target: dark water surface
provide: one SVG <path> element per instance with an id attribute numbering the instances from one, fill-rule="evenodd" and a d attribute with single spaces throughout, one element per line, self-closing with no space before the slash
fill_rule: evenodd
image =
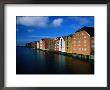
<path id="1" fill-rule="evenodd" d="M 16 74 L 93 74 L 94 72 L 94 65 L 89 63 L 90 62 L 87 62 L 83 60 L 74 59 L 74 58 L 67 56 L 59 54 L 55 54 L 45 51 L 46 52 L 39 50 L 35 50 L 30 48 L 22 47 L 17 47 L 16 50 Z"/>

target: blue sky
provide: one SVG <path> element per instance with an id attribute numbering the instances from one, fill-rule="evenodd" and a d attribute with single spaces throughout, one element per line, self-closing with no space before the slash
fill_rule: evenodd
<path id="1" fill-rule="evenodd" d="M 66 36 L 70 34 L 74 34 L 76 31 L 84 26 L 90 27 L 94 27 L 94 16 L 17 16 L 16 19 L 16 41 L 17 45 L 24 45 L 29 42 L 36 41 L 37 41 L 43 38 L 53 38 L 61 36 Z"/>

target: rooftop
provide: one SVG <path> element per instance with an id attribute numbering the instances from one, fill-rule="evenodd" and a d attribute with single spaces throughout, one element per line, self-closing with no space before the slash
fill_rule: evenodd
<path id="1" fill-rule="evenodd" d="M 94 36 L 94 27 L 87 27 L 85 26 L 83 27 L 76 32 L 85 31 L 92 37 Z"/>

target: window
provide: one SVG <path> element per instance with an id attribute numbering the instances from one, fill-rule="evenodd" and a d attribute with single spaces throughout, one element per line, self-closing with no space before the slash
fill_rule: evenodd
<path id="1" fill-rule="evenodd" d="M 78 50 L 75 48 L 73 48 L 73 50 Z"/>
<path id="2" fill-rule="evenodd" d="M 79 43 L 78 46 L 81 46 Z"/>
<path id="3" fill-rule="evenodd" d="M 61 41 L 62 43 L 62 38 Z"/>
<path id="4" fill-rule="evenodd" d="M 73 42 L 76 43 L 76 41 Z"/>
<path id="5" fill-rule="evenodd" d="M 94 48 L 94 45 L 92 45 L 92 48 Z"/>
<path id="6" fill-rule="evenodd" d="M 82 50 L 83 52 L 83 47 Z"/>
<path id="7" fill-rule="evenodd" d="M 92 43 L 94 43 L 94 40 L 92 40 Z"/>
<path id="8" fill-rule="evenodd" d="M 84 40 L 84 43 L 86 43 L 86 40 Z"/>
<path id="9" fill-rule="evenodd" d="M 79 52 L 81 49 L 82 48 L 79 48 Z"/>
<path id="10" fill-rule="evenodd" d="M 81 42 L 81 41 L 79 39 L 78 44 L 79 47 Z"/>
<path id="11" fill-rule="evenodd" d="M 83 37 L 86 38 L 86 36 Z"/>
<path id="12" fill-rule="evenodd" d="M 81 34 L 84 35 L 84 33 Z"/>
<path id="13" fill-rule="evenodd" d="M 78 44 L 82 42 L 80 41 L 79 39 Z"/>
<path id="14" fill-rule="evenodd" d="M 84 48 L 84 52 L 85 51 L 88 49 Z"/>

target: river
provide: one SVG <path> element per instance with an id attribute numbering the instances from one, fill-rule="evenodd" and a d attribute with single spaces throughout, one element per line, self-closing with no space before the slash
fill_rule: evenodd
<path id="1" fill-rule="evenodd" d="M 45 52 L 40 50 L 35 50 L 31 48 L 23 47 L 16 47 L 16 74 L 94 74 L 94 64 L 90 64 L 89 62 L 82 60 L 81 60 L 67 56 L 66 55 L 56 54 L 46 51 Z"/>

